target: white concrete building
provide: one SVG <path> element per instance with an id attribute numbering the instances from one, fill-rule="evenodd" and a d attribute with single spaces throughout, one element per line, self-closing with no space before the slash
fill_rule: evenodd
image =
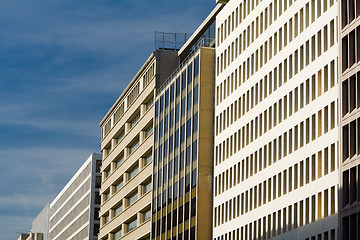
<path id="1" fill-rule="evenodd" d="M 101 181 L 100 168 L 102 158 L 102 154 L 91 154 L 90 156 L 57 196 L 50 205 L 49 218 L 49 238 L 53 240 L 78 239 L 84 239 L 93 240 L 98 239 L 97 236 L 100 222 L 99 220 L 98 213 L 100 206 L 100 202 L 99 189 Z"/>
<path id="2" fill-rule="evenodd" d="M 337 239 L 338 215 L 338 112 L 337 108 L 338 90 L 338 80 L 337 61 L 338 54 L 337 25 L 338 3 L 333 0 L 232 0 L 220 1 L 225 5 L 216 18 L 216 72 L 215 115 L 213 239 L 255 239 L 262 238 L 285 239 Z"/>

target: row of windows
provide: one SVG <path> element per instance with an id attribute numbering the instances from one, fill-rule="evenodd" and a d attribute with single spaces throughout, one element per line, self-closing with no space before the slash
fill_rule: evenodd
<path id="1" fill-rule="evenodd" d="M 251 72 L 253 72 L 255 68 L 255 72 L 275 56 L 284 47 L 301 33 L 304 31 L 304 11 L 303 8 L 298 12 L 292 18 L 262 45 L 255 51 L 255 66 L 254 65 L 254 59 L 252 59 Z M 254 25 L 253 21 L 251 29 L 250 26 L 246 29 L 229 45 L 227 49 L 217 57 L 217 76 L 231 63 L 244 51 L 245 51 L 254 40 L 254 30 L 256 33 L 256 39 L 258 36 L 258 17 L 253 32 Z M 335 43 L 335 37 L 334 20 L 330 24 L 330 34 L 328 34 L 328 27 L 326 26 L 322 34 L 320 30 L 317 35 L 317 55 L 320 56 L 322 51 L 327 51 L 330 42 L 330 47 Z M 305 7 L 306 11 L 305 28 L 309 26 L 308 12 L 309 2 Z M 316 52 L 315 43 L 316 42 L 312 42 L 312 61 L 314 60 Z M 260 48 L 260 55 L 258 58 L 259 50 Z M 315 41 L 315 36 L 313 36 L 314 41 Z M 300 23 L 299 20 L 299 14 L 300 16 Z M 330 36 L 330 41 L 328 40 Z"/>
<path id="2" fill-rule="evenodd" d="M 336 120 L 335 115 L 336 111 L 335 106 L 335 102 L 333 102 L 328 106 L 326 106 L 313 115 L 283 134 L 283 138 L 280 134 L 278 141 L 274 138 L 273 143 L 274 153 L 273 160 L 274 162 L 300 148 L 326 133 L 331 129 L 333 129 L 336 125 Z M 262 123 L 262 114 L 260 117 L 255 117 L 255 124 L 253 120 L 247 124 L 221 143 L 215 148 L 215 164 L 217 165 L 224 161 L 240 150 L 248 145 L 257 138 L 258 134 L 261 135 L 263 126 Z M 264 129 L 266 124 L 267 113 L 264 111 Z M 269 153 L 271 153 L 271 142 L 269 142 Z M 270 120 L 273 114 L 269 114 Z M 260 123 L 258 128 L 258 118 Z M 264 148 L 264 152 L 266 148 L 266 144 Z M 276 152 L 278 155 L 276 158 Z M 270 157 L 269 161 L 271 161 Z"/>
<path id="3" fill-rule="evenodd" d="M 360 213 L 354 213 L 350 215 L 342 218 L 342 239 L 360 239 L 360 231 L 359 227 L 360 221 Z"/>
<path id="4" fill-rule="evenodd" d="M 250 211 L 282 196 L 308 184 L 326 175 L 331 171 L 335 171 L 335 144 L 332 145 L 317 153 L 301 161 L 271 177 L 255 186 L 243 192 L 236 197 L 225 202 L 215 208 L 215 214 L 214 223 L 215 227 L 223 224 Z M 231 188 L 240 182 L 241 176 L 244 176 L 244 172 L 239 163 L 238 163 L 236 172 L 236 165 L 224 174 L 224 173 L 218 178 L 219 182 L 216 188 L 220 191 Z M 244 167 L 244 162 L 242 162 L 242 167 Z"/>
<path id="5" fill-rule="evenodd" d="M 198 112 L 195 112 L 192 117 L 187 118 L 186 123 L 183 124 L 173 132 L 175 134 L 171 134 L 168 139 L 163 139 L 164 149 L 160 149 L 163 146 L 160 144 L 159 148 L 159 153 L 158 151 L 159 156 L 154 157 L 155 161 L 154 160 L 155 167 L 157 163 L 157 157 L 159 157 L 159 163 L 164 155 L 165 158 L 169 152 L 170 153 L 179 146 L 179 142 L 181 144 L 188 138 L 193 134 L 197 132 L 198 128 Z M 164 118 L 160 120 L 158 125 L 155 126 L 155 135 L 154 137 L 155 143 L 174 127 L 174 113 L 173 108 L 168 115 L 167 113 Z M 176 109 L 175 113 L 175 117 L 176 125 L 179 121 L 179 116 Z M 169 147 L 167 144 L 169 141 Z M 185 111 L 184 114 L 185 116 Z M 155 149 L 154 152 L 155 154 Z"/>
<path id="6" fill-rule="evenodd" d="M 284 83 L 288 81 L 306 66 L 310 65 L 310 51 L 311 53 L 311 62 L 313 61 L 323 53 L 328 50 L 328 24 L 324 28 L 314 35 L 304 44 L 286 59 L 265 76 L 264 78 L 260 80 L 260 94 L 256 94 L 255 101 L 260 102 L 264 99 Z M 259 50 L 256 50 L 255 55 L 253 54 L 245 61 L 218 86 L 216 90 L 216 101 L 217 105 L 224 100 L 243 83 L 253 75 L 262 65 L 262 60 L 263 54 L 261 45 L 260 50 L 260 65 L 259 62 Z M 330 27 L 332 35 L 332 39 L 334 40 L 334 19 L 330 23 Z M 331 70 L 331 76 L 332 82 L 335 77 L 334 70 Z M 269 84 L 265 84 L 262 88 L 262 82 L 268 80 Z M 334 41 L 330 41 L 330 47 L 334 45 Z M 320 40 L 324 37 L 324 41 Z M 326 73 L 325 77 L 329 76 Z M 317 54 L 315 53 L 317 48 Z"/>
<path id="7" fill-rule="evenodd" d="M 177 98 L 179 96 L 181 91 L 185 89 L 187 85 L 192 83 L 192 80 L 196 78 L 198 76 L 199 72 L 199 57 L 196 57 L 194 61 L 190 63 L 187 67 L 187 70 L 184 70 L 181 75 L 176 79 L 175 83 L 172 83 L 169 88 L 165 91 L 165 93 L 161 95 L 155 104 L 155 117 L 157 118 L 164 110 L 165 109 L 173 102 L 175 98 L 175 93 Z M 197 101 L 198 94 L 197 87 L 195 92 L 195 87 L 194 86 L 194 102 Z M 189 95 L 188 93 L 188 106 L 189 104 L 189 99 L 191 103 L 191 94 Z M 181 89 L 180 86 L 180 82 L 181 84 Z M 193 68 L 194 65 L 194 70 Z"/>
<path id="8" fill-rule="evenodd" d="M 196 215 L 197 204 L 196 202 L 196 198 L 197 197 L 193 198 L 189 201 L 185 202 L 185 204 L 181 205 L 177 208 L 176 208 L 172 211 L 168 211 L 168 213 L 155 221 L 153 221 L 152 226 L 152 238 L 155 238 L 155 236 L 160 236 L 160 235 L 172 230 L 174 228 L 184 223 L 184 225 L 188 226 L 191 218 L 194 218 Z M 196 239 L 194 238 L 189 238 L 192 239 Z M 154 219 L 156 219 L 155 217 L 154 215 Z M 176 231 L 176 229 L 173 230 Z"/>
<path id="9" fill-rule="evenodd" d="M 343 181 L 342 194 L 342 200 L 343 208 L 348 208 L 355 203 L 359 203 L 360 201 L 360 187 L 359 183 L 360 171 L 360 166 L 358 165 L 342 172 L 343 176 L 342 181 Z"/>
<path id="10" fill-rule="evenodd" d="M 195 167 L 195 169 L 191 171 L 191 173 L 186 174 L 186 176 L 181 178 L 173 184 L 171 185 L 169 181 L 169 186 L 160 193 L 155 197 L 153 199 L 153 213 L 154 213 L 161 210 L 161 208 L 165 208 L 166 206 L 171 204 L 174 201 L 184 196 L 184 192 L 186 194 L 191 191 L 190 190 L 190 189 L 194 189 L 197 185 L 197 170 Z M 156 174 L 154 174 L 154 182 L 156 182 Z M 153 195 L 156 196 L 156 192 L 154 190 Z M 160 190 L 159 188 L 158 193 Z M 161 197 L 162 194 L 162 198 Z"/>
<path id="11" fill-rule="evenodd" d="M 341 22 L 342 28 L 343 28 L 350 23 L 356 18 L 360 15 L 360 1 L 358 0 L 341 0 Z"/>
<path id="12" fill-rule="evenodd" d="M 108 120 L 104 125 L 102 128 L 102 139 L 104 139 L 115 125 L 117 124 L 126 111 L 138 97 L 142 91 L 146 88 L 146 85 L 144 85 L 140 86 L 140 82 L 137 82 L 132 89 L 127 95 L 126 98 L 126 107 L 125 104 L 125 100 L 122 101 L 118 106 L 113 115 L 110 116 Z M 146 110 L 147 110 L 152 106 L 153 102 L 153 96 L 149 97 L 146 97 L 148 98 L 141 103 L 141 104 L 146 106 Z M 126 121 L 128 122 L 131 120 L 129 119 Z M 140 112 L 140 109 L 136 111 Z"/>
<path id="13" fill-rule="evenodd" d="M 346 71 L 349 67 L 350 68 L 356 63 L 360 61 L 360 27 L 355 28 L 357 29 L 352 30 L 349 34 L 344 36 L 342 39 L 342 72 Z"/>
<path id="14" fill-rule="evenodd" d="M 326 65 L 323 71 L 319 69 L 318 74 L 314 75 L 292 91 L 262 113 L 249 123 L 243 125 L 245 125 L 242 129 L 250 129 L 250 134 L 247 134 L 245 139 L 245 133 L 243 130 L 242 145 L 239 146 L 239 150 L 258 138 L 264 134 L 273 127 L 285 120 L 294 113 L 301 109 L 306 105 L 313 101 L 318 97 L 322 95 L 322 82 L 324 77 L 324 91 L 328 91 L 328 66 Z M 238 119 L 242 117 L 250 109 L 254 107 L 254 103 L 253 98 L 258 96 L 257 92 L 258 88 L 256 84 L 254 93 L 253 88 L 245 93 L 219 115 L 216 119 L 216 135 L 231 125 Z M 320 127 L 324 125 L 324 134 L 328 131 L 329 120 L 327 111 L 326 110 L 323 123 L 321 118 L 319 124 Z M 220 162 L 225 160 L 230 156 L 232 156 L 233 149 L 229 149 L 223 159 L 220 154 L 219 160 Z M 336 67 L 333 60 L 330 65 L 330 72 Z M 232 141 L 232 135 L 222 143 Z M 318 136 L 322 136 L 322 128 L 319 128 Z M 334 120 L 332 115 L 331 121 L 331 125 L 335 124 Z M 335 83 L 333 81 L 330 86 L 333 87 Z M 236 153 L 236 147 L 234 151 Z"/>
<path id="15" fill-rule="evenodd" d="M 342 99 L 341 97 L 342 103 L 342 115 L 343 117 L 349 113 L 352 113 L 356 108 L 360 109 L 360 72 L 357 72 L 359 73 L 353 75 L 349 78 L 343 81 L 342 84 Z"/>
<path id="16" fill-rule="evenodd" d="M 356 155 L 360 155 L 360 118 L 358 118 L 343 126 L 342 129 L 342 134 L 343 140 L 342 138 L 343 152 L 342 161 L 344 162 L 352 158 Z"/>
<path id="17" fill-rule="evenodd" d="M 151 107 L 153 104 L 153 97 L 151 97 L 145 101 L 142 105 L 145 105 L 145 112 L 141 113 L 140 109 L 141 107 L 138 108 L 127 120 L 120 129 L 107 144 L 103 149 L 102 151 L 104 156 L 104 160 L 120 143 L 126 135 L 135 127 L 140 120 L 147 112 Z M 153 125 L 151 121 L 141 130 L 140 134 L 146 135 L 145 136 L 144 138 L 147 138 L 152 132 Z M 133 141 L 135 140 L 131 140 L 131 142 Z"/>
<path id="18" fill-rule="evenodd" d="M 242 239 L 254 239 L 258 238 L 262 239 L 264 238 L 268 239 L 311 223 L 336 213 L 336 199 L 335 186 L 313 195 L 310 197 L 278 210 L 251 223 L 245 225 L 231 232 L 225 234 L 213 239 L 216 240 L 221 240 L 226 239 L 229 235 L 229 240 Z M 335 233 L 331 232 L 331 239 L 335 239 Z M 223 210 L 227 212 L 232 213 L 229 208 Z"/>

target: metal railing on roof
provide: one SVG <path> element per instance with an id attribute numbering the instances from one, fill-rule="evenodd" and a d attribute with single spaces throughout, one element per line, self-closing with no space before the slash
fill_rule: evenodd
<path id="1" fill-rule="evenodd" d="M 203 39 L 199 39 L 197 43 L 192 47 L 190 52 L 188 55 L 179 65 L 174 71 L 164 82 L 156 91 L 157 94 L 159 94 L 171 81 L 181 70 L 189 61 L 197 52 L 200 48 L 205 47 L 210 47 L 212 42 L 213 42 L 214 38 L 201 38 Z"/>

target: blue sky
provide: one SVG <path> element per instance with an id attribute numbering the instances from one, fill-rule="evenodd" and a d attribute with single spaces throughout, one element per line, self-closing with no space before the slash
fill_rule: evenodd
<path id="1" fill-rule="evenodd" d="M 42 1 L 38 0 L 0 0 L 0 162 L 0 240 L 18 239 L 19 232 L 28 232 L 31 228 L 31 223 L 46 203 L 51 201 L 92 152 L 100 152 L 100 129 L 98 125 L 102 118 L 153 50 L 154 46 L 154 31 L 192 33 L 216 5 L 214 0 L 133 0 L 129 1 L 117 0 L 79 0 L 75 1 L 63 0 Z"/>

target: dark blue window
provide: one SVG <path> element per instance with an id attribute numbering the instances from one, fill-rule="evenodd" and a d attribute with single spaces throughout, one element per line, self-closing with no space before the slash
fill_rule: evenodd
<path id="1" fill-rule="evenodd" d="M 186 72 L 185 70 L 182 74 L 181 80 L 182 88 L 181 87 L 182 90 L 185 89 L 186 85 Z"/>
<path id="2" fill-rule="evenodd" d="M 198 103 L 198 84 L 194 87 L 193 96 L 193 104 L 196 105 L 194 104 Z"/>
<path id="3" fill-rule="evenodd" d="M 181 101 L 181 116 L 182 118 L 185 114 L 186 105 L 186 101 L 185 96 Z"/>
<path id="4" fill-rule="evenodd" d="M 188 146 L 186 149 L 186 166 L 190 165 L 191 159 L 191 146 Z"/>
<path id="5" fill-rule="evenodd" d="M 173 83 L 170 87 L 170 103 L 174 101 L 174 89 L 175 85 Z"/>
<path id="6" fill-rule="evenodd" d="M 177 97 L 180 93 L 180 78 L 179 76 L 176 80 L 176 95 Z"/>
<path id="7" fill-rule="evenodd" d="M 197 169 L 194 169 L 192 172 L 192 188 L 196 187 L 197 177 Z"/>
<path id="8" fill-rule="evenodd" d="M 172 201 L 172 187 L 171 185 L 168 189 L 168 203 L 169 205 Z M 170 223 L 172 222 L 170 221 L 169 221 Z M 169 218 L 169 216 L 167 217 Z M 169 220 L 171 219 L 167 219 Z"/>
<path id="9" fill-rule="evenodd" d="M 177 199 L 178 193 L 178 182 L 177 182 L 175 183 L 174 183 L 173 198 L 175 201 Z"/>
<path id="10" fill-rule="evenodd" d="M 166 198 L 167 200 L 166 194 L 166 190 L 164 190 L 162 198 L 163 200 L 163 208 L 166 207 Z M 163 219 L 164 219 L 164 218 L 163 217 Z M 163 231 L 163 233 L 164 233 L 164 232 Z"/>
<path id="11" fill-rule="evenodd" d="M 193 161 L 197 159 L 197 140 L 193 142 L 192 149 L 192 159 Z"/>
<path id="12" fill-rule="evenodd" d="M 179 109 L 180 111 L 180 106 L 178 103 L 175 108 L 175 121 L 176 123 L 179 122 L 180 115 L 178 114 L 180 114 Z"/>
<path id="13" fill-rule="evenodd" d="M 184 123 L 181 127 L 180 132 L 180 143 L 183 143 L 185 139 L 185 125 Z"/>
<path id="14" fill-rule="evenodd" d="M 171 129 L 172 126 L 173 128 L 174 122 L 174 110 L 173 108 L 170 112 L 169 116 L 170 115 L 169 119 L 170 121 L 169 125 Z"/>
<path id="15" fill-rule="evenodd" d="M 168 107 L 169 103 L 169 90 L 166 90 L 165 95 L 165 108 Z"/>
<path id="16" fill-rule="evenodd" d="M 158 204 L 157 209 L 159 212 L 161 209 L 161 194 L 159 194 L 157 198 L 157 200 Z"/>
<path id="17" fill-rule="evenodd" d="M 179 170 L 178 165 L 178 156 L 175 156 L 174 161 L 174 174 L 175 176 L 178 172 L 178 168 Z"/>
<path id="18" fill-rule="evenodd" d="M 194 61 L 194 78 L 196 78 L 198 76 L 199 72 L 199 57 L 196 57 Z"/>
<path id="19" fill-rule="evenodd" d="M 175 140 L 174 143 L 175 141 L 174 148 L 177 148 L 179 145 L 179 130 L 176 130 L 175 133 L 175 137 L 174 135 Z"/>
<path id="20" fill-rule="evenodd" d="M 166 183 L 167 181 L 167 166 L 166 164 L 163 168 L 163 183 Z"/>
<path id="21" fill-rule="evenodd" d="M 170 180 L 172 177 L 173 166 L 173 162 L 172 159 L 169 163 L 168 176 Z"/>
<path id="22" fill-rule="evenodd" d="M 162 183 L 162 170 L 161 168 L 158 172 L 158 187 L 161 187 Z"/>
<path id="23" fill-rule="evenodd" d="M 164 133 L 167 133 L 168 129 L 168 115 L 166 115 L 164 119 Z"/>
<path id="24" fill-rule="evenodd" d="M 164 159 L 167 155 L 168 151 L 168 141 L 167 139 L 164 143 Z"/>
<path id="25" fill-rule="evenodd" d="M 157 164 L 157 149 L 155 149 L 154 152 L 154 166 L 158 165 Z"/>
<path id="26" fill-rule="evenodd" d="M 186 129 L 187 127 L 186 132 L 186 136 L 188 139 L 191 135 L 191 118 L 187 120 L 187 122 Z"/>
<path id="27" fill-rule="evenodd" d="M 158 174 L 154 173 L 153 180 L 153 190 L 156 190 L 157 186 L 157 183 L 156 185 L 157 181 L 157 175 Z"/>
<path id="28" fill-rule="evenodd" d="M 192 105 L 192 91 L 190 91 L 187 95 L 187 110 L 189 111 L 191 109 Z"/>
<path id="29" fill-rule="evenodd" d="M 179 197 L 182 197 L 183 196 L 184 184 L 184 178 L 181 178 L 179 182 Z"/>
<path id="30" fill-rule="evenodd" d="M 173 150 L 173 136 L 172 134 L 169 138 L 169 152 L 170 154 Z"/>
<path id="31" fill-rule="evenodd" d="M 153 214 L 156 213 L 156 206 L 155 208 L 156 204 L 156 198 L 157 197 L 153 198 L 152 206 L 154 206 L 153 208 L 153 212 L 152 210 Z M 153 233 L 155 233 L 155 229 L 153 229 Z"/>
<path id="32" fill-rule="evenodd" d="M 154 141 L 157 142 L 158 138 L 158 125 L 156 125 L 154 131 Z"/>
<path id="33" fill-rule="evenodd" d="M 184 169 L 184 159 L 185 155 L 184 157 L 184 152 L 183 150 L 180 154 L 180 171 Z"/>
<path id="34" fill-rule="evenodd" d="M 159 164 L 162 160 L 162 144 L 161 144 L 158 149 L 159 149 L 158 156 L 158 158 Z"/>
<path id="35" fill-rule="evenodd" d="M 188 83 L 189 85 L 192 81 L 192 75 L 193 77 L 192 72 L 192 65 L 191 63 L 188 67 L 187 71 L 188 73 Z"/>
<path id="36" fill-rule="evenodd" d="M 164 96 L 163 94 L 160 98 L 160 112 L 161 114 L 164 108 Z"/>
<path id="37" fill-rule="evenodd" d="M 156 101 L 155 106 L 155 117 L 158 117 L 159 113 L 159 103 L 160 102 Z"/>
<path id="38" fill-rule="evenodd" d="M 185 177 L 185 191 L 186 193 L 190 191 L 190 174 L 187 174 Z"/>
<path id="39" fill-rule="evenodd" d="M 195 133 L 198 129 L 198 112 L 196 112 L 193 116 L 193 133 Z"/>
<path id="40" fill-rule="evenodd" d="M 163 120 L 161 120 L 159 124 L 159 138 L 161 138 L 163 134 Z"/>

